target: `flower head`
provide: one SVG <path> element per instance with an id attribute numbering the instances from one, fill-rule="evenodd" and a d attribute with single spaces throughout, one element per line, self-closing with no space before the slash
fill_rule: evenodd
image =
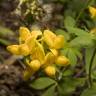
<path id="1" fill-rule="evenodd" d="M 20 32 L 19 39 L 20 40 L 18 45 L 11 45 L 7 47 L 8 51 L 9 51 L 13 54 L 17 55 L 21 55 L 25 57 L 23 58 L 26 58 L 26 70 L 24 72 L 24 78 L 27 79 L 28 79 L 34 74 L 38 71 L 39 71 L 40 68 L 44 70 L 44 71 L 47 75 L 53 77 L 51 76 L 55 76 L 57 70 L 56 70 L 58 66 L 56 65 L 59 65 L 64 66 L 69 64 L 69 59 L 67 57 L 63 56 L 61 56 L 59 51 L 62 47 L 63 49 L 64 43 L 64 36 L 62 35 L 57 35 L 51 31 L 49 30 L 44 30 L 44 33 L 43 33 L 38 29 L 37 31 L 37 29 L 30 31 L 28 28 L 24 27 L 20 27 L 19 34 Z"/>

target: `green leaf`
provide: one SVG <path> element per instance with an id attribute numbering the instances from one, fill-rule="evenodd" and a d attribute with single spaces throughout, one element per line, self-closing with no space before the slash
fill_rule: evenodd
<path id="1" fill-rule="evenodd" d="M 1 26 L 0 27 L 0 36 L 9 36 L 7 35 L 11 36 L 9 35 L 14 35 L 14 32 L 8 28 Z"/>
<path id="2" fill-rule="evenodd" d="M 40 90 L 44 89 L 50 86 L 51 85 L 55 84 L 57 82 L 55 81 L 54 80 L 47 77 L 42 77 L 40 78 L 39 78 L 32 82 L 30 85 L 32 88 Z"/>
<path id="3" fill-rule="evenodd" d="M 41 96 L 55 96 L 55 89 L 56 85 L 54 85 L 52 86 L 45 91 Z"/>
<path id="4" fill-rule="evenodd" d="M 70 96 L 72 95 L 72 94 L 78 86 L 83 86 L 83 85 L 85 81 L 85 79 L 83 78 L 68 78 L 70 77 L 66 78 L 64 76 L 64 80 L 61 82 L 60 83 L 62 84 L 59 84 L 58 89 L 59 93 L 62 94 L 64 95 L 62 96 L 68 96 L 66 95 Z M 86 96 L 87 96 L 87 95 L 86 94 Z"/>
<path id="5" fill-rule="evenodd" d="M 73 72 L 73 70 L 71 68 L 67 70 L 64 70 L 63 75 L 64 76 L 72 76 Z"/>
<path id="6" fill-rule="evenodd" d="M 63 35 L 65 39 L 65 40 L 69 40 L 70 38 L 70 37 L 69 33 L 61 29 L 58 29 L 54 32 L 58 35 Z"/>
<path id="7" fill-rule="evenodd" d="M 0 39 L 0 44 L 6 45 L 6 46 L 11 44 L 8 40 L 2 39 Z"/>
<path id="8" fill-rule="evenodd" d="M 74 27 L 67 27 L 69 26 L 66 27 L 69 33 L 73 33 L 78 36 L 86 36 L 84 35 L 89 36 L 89 35 L 90 34 L 82 29 Z"/>
<path id="9" fill-rule="evenodd" d="M 75 66 L 77 63 L 77 57 L 75 53 L 74 53 L 72 49 L 71 48 L 68 52 L 68 57 L 72 66 Z"/>
<path id="10" fill-rule="evenodd" d="M 83 92 L 80 96 L 96 96 L 96 84 L 90 88 L 88 88 L 85 90 Z"/>
<path id="11" fill-rule="evenodd" d="M 83 59 L 82 58 L 82 54 L 80 53 L 80 49 L 75 47 L 70 46 L 66 46 L 66 47 L 61 50 L 60 49 L 60 54 L 63 55 L 67 56 L 69 59 L 72 66 L 75 66 L 77 62 L 77 58 Z"/>
<path id="12" fill-rule="evenodd" d="M 67 26 L 70 27 L 74 27 L 76 22 L 75 22 L 74 18 L 73 18 L 70 16 L 66 16 L 65 20 L 64 18 L 64 24 L 66 28 Z"/>
<path id="13" fill-rule="evenodd" d="M 77 37 L 71 41 L 70 42 L 71 45 L 77 47 L 82 47 L 80 48 L 85 47 L 93 47 L 94 45 L 94 43 L 91 37 L 85 36 L 79 36 Z"/>
<path id="14" fill-rule="evenodd" d="M 89 74 L 89 70 L 90 62 L 94 49 L 90 48 L 87 48 L 85 51 L 85 65 L 86 73 Z"/>
<path id="15" fill-rule="evenodd" d="M 95 49 L 96 48 L 89 48 L 85 50 L 85 65 L 86 73 L 89 74 L 89 71 L 90 63 L 93 53 Z M 95 80 L 96 78 L 96 55 L 95 55 L 92 66 L 92 76 Z"/>

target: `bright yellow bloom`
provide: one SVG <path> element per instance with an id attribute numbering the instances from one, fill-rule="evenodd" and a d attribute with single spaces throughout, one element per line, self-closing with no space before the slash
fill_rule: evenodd
<path id="1" fill-rule="evenodd" d="M 96 8 L 90 6 L 89 9 L 90 15 L 91 13 L 91 18 L 94 18 L 92 19 L 96 18 Z"/>
<path id="2" fill-rule="evenodd" d="M 19 35 L 20 43 L 25 43 L 26 40 L 32 37 L 32 38 L 37 39 L 39 37 L 37 36 L 42 36 L 42 32 L 39 30 L 33 30 L 31 33 L 30 30 L 28 28 L 24 27 L 20 27 L 19 31 L 20 37 Z"/>
<path id="3" fill-rule="evenodd" d="M 19 46 L 19 50 L 21 55 L 26 56 L 30 54 L 30 51 L 28 46 L 26 45 L 28 44 L 20 44 Z"/>
<path id="4" fill-rule="evenodd" d="M 20 37 L 19 36 L 20 42 L 21 44 L 23 42 L 24 43 L 27 39 L 31 37 L 31 34 L 28 28 L 24 27 L 20 27 L 19 31 Z"/>
<path id="5" fill-rule="evenodd" d="M 33 30 L 31 33 L 32 36 L 36 39 L 40 36 L 42 36 L 42 32 L 39 30 Z"/>
<path id="6" fill-rule="evenodd" d="M 61 35 L 57 36 L 52 32 L 49 30 L 45 30 L 44 33 L 44 40 L 46 43 L 50 48 L 59 49 L 63 47 L 64 45 L 64 36 Z"/>
<path id="7" fill-rule="evenodd" d="M 13 54 L 18 55 L 20 54 L 19 49 L 19 45 L 11 45 L 7 47 L 7 50 Z"/>
<path id="8" fill-rule="evenodd" d="M 54 41 L 56 39 L 56 35 L 52 32 L 49 30 L 44 30 L 44 40 L 49 47 L 53 48 L 54 46 L 53 47 Z"/>
<path id="9" fill-rule="evenodd" d="M 56 58 L 54 54 L 52 52 L 48 52 L 45 57 L 43 63 L 43 67 L 44 67 L 54 64 L 55 58 Z"/>
<path id="10" fill-rule="evenodd" d="M 64 45 L 64 36 L 60 35 L 58 35 L 54 42 L 54 47 L 55 49 L 59 49 L 63 47 Z"/>
<path id="11" fill-rule="evenodd" d="M 53 66 L 47 66 L 44 71 L 45 71 L 45 73 L 49 76 L 55 76 L 56 72 L 56 68 Z"/>
<path id="12" fill-rule="evenodd" d="M 51 52 L 57 57 L 59 53 L 56 49 L 50 49 Z"/>
<path id="13" fill-rule="evenodd" d="M 36 45 L 36 41 L 34 37 L 30 37 L 32 38 L 28 38 L 25 42 L 25 44 L 29 47 L 30 53 L 31 55 L 33 53 Z"/>
<path id="14" fill-rule="evenodd" d="M 45 54 L 44 49 L 42 45 L 37 41 L 35 43 L 35 46 L 33 50 L 35 51 L 30 55 L 30 56 L 32 60 L 37 59 L 41 62 L 41 65 L 44 60 L 45 56 Z"/>
<path id="15" fill-rule="evenodd" d="M 39 70 L 41 65 L 39 60 L 34 60 L 30 62 L 29 65 L 33 72 L 34 71 L 35 72 Z"/>
<path id="16" fill-rule="evenodd" d="M 19 36 L 20 42 L 20 44 L 18 45 L 12 45 L 7 47 L 8 51 L 9 51 L 14 54 L 19 55 L 26 56 L 26 62 L 27 66 L 26 66 L 27 68 L 24 73 L 24 78 L 27 79 L 28 79 L 36 72 L 41 68 L 44 69 L 45 73 L 49 76 L 54 76 L 56 73 L 56 68 L 55 64 L 58 64 L 64 66 L 68 64 L 69 64 L 69 59 L 64 56 L 60 56 L 59 52 L 59 48 L 60 50 L 64 45 L 64 36 L 60 35 L 57 35 L 52 32 L 53 31 L 48 30 L 44 30 L 44 33 L 43 33 L 38 29 L 32 30 L 32 32 L 31 32 L 25 27 L 20 27 L 19 33 L 20 31 L 20 38 Z"/>
<path id="17" fill-rule="evenodd" d="M 65 66 L 69 64 L 69 59 L 67 57 L 63 56 L 58 56 L 55 62 L 56 62 L 57 65 Z"/>

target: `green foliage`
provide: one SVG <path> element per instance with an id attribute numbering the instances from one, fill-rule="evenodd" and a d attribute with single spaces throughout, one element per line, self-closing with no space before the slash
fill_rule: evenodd
<path id="1" fill-rule="evenodd" d="M 81 96 L 95 96 L 96 94 L 96 84 L 95 84 L 90 88 L 85 89 L 83 93 L 82 92 Z"/>
<path id="2" fill-rule="evenodd" d="M 55 87 L 57 86 L 54 85 L 52 86 L 45 91 L 41 96 L 55 96 Z"/>
<path id="3" fill-rule="evenodd" d="M 44 89 L 50 86 L 51 85 L 55 84 L 56 82 L 54 80 L 47 77 L 43 77 L 39 78 L 33 81 L 30 85 L 32 88 L 37 89 L 39 90 Z"/>
<path id="4" fill-rule="evenodd" d="M 69 96 L 75 91 L 77 86 L 80 86 L 78 87 L 83 86 L 84 82 L 84 78 L 80 78 L 76 79 L 77 78 L 72 78 L 68 77 L 70 78 L 64 78 L 64 81 L 61 81 L 64 83 L 61 83 L 58 87 L 58 89 L 59 93 L 63 95 L 63 96 L 67 96 L 68 95 Z"/>
<path id="5" fill-rule="evenodd" d="M 34 89 L 41 92 L 40 95 L 43 96 L 71 96 L 72 94 L 77 92 L 77 87 L 81 88 L 81 87 L 85 90 L 80 90 L 81 94 L 81 96 L 95 96 L 96 94 L 96 67 L 96 53 L 93 52 L 96 48 L 96 32 L 95 35 L 91 34 L 90 30 L 94 28 L 96 28 L 96 20 L 91 18 L 91 15 L 88 9 L 89 6 L 96 6 L 96 0 L 36 0 L 18 0 L 20 1 L 18 6 L 16 9 L 18 14 L 16 15 L 19 15 L 23 22 L 19 23 L 23 26 L 31 27 L 28 29 L 32 29 L 34 26 L 40 28 L 42 31 L 46 29 L 52 29 L 55 34 L 56 32 L 56 35 L 63 35 L 65 39 L 63 48 L 61 49 L 59 55 L 63 55 L 67 57 L 70 61 L 70 63 L 68 66 L 64 66 L 62 69 L 59 65 L 59 67 L 56 71 L 57 71 L 56 76 L 55 78 L 47 77 L 43 77 L 46 75 L 41 72 L 39 73 L 41 77 L 38 77 L 38 74 L 37 77 L 33 80 L 31 80 L 29 85 Z M 5 37 L 9 37 L 15 35 L 16 35 L 11 29 L 1 26 L 0 27 L 0 44 L 7 45 L 11 44 L 10 43 L 9 41 L 5 39 Z M 47 44 L 44 46 L 47 46 L 44 50 L 49 51 L 48 47 Z M 93 82 L 90 82 L 90 78 L 91 80 Z M 58 72 L 58 69 L 59 69 L 60 72 Z M 36 1 L 35 3 L 33 2 Z"/>
<path id="6" fill-rule="evenodd" d="M 0 27 L 0 36 L 13 36 L 14 34 L 14 32 L 8 28 L 1 26 Z"/>

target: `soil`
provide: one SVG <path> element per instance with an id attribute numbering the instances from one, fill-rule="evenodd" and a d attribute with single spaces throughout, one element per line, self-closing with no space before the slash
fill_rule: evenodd
<path id="1" fill-rule="evenodd" d="M 25 83 L 22 77 L 22 72 L 21 68 L 12 64 L 10 65 L 3 64 L 1 65 L 0 66 L 0 96 L 33 96 L 32 91 L 32 90 L 26 83 L 26 81 Z"/>

